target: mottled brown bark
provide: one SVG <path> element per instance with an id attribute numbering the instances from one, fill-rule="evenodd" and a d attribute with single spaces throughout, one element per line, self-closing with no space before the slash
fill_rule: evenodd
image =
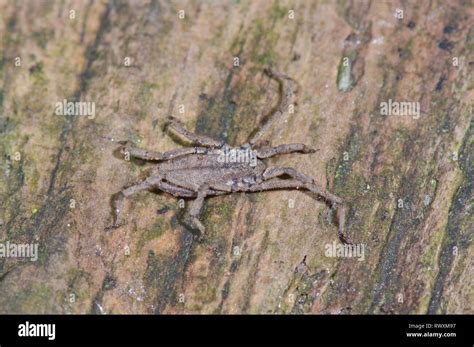
<path id="1" fill-rule="evenodd" d="M 89 1 L 0 1 L 0 202 L 0 242 L 39 243 L 39 261 L 0 258 L 0 312 L 5 313 L 383 313 L 472 313 L 473 243 L 473 119 L 474 9 L 468 1 L 224 1 L 213 3 L 205 1 Z M 292 77 L 300 84 L 295 113 L 276 121 L 268 138 L 272 146 L 300 142 L 319 150 L 312 154 L 280 156 L 268 159 L 269 166 L 294 167 L 346 201 L 348 208 L 346 224 L 350 241 L 365 244 L 365 260 L 325 256 L 326 246 L 338 243 L 333 211 L 299 191 L 280 191 L 217 197 L 205 201 L 202 220 L 208 232 L 208 239 L 200 245 L 182 225 L 183 208 L 172 196 L 142 192 L 130 198 L 126 225 L 109 233 L 103 229 L 111 223 L 110 198 L 120 189 L 144 177 L 148 167 L 138 160 L 125 161 L 117 151 L 119 141 L 130 141 L 133 146 L 163 152 L 180 147 L 162 131 L 171 114 L 197 133 L 234 144 L 244 143 L 278 102 L 278 85 L 262 72 L 267 66 Z M 96 117 L 55 115 L 54 104 L 65 99 L 95 102 Z M 380 104 L 389 100 L 420 102 L 421 117 L 381 115 Z M 397 9 L 403 9 L 403 20 L 395 17 Z M 15 57 L 21 57 L 21 66 L 15 66 Z M 234 57 L 239 57 L 239 66 L 234 66 Z"/>

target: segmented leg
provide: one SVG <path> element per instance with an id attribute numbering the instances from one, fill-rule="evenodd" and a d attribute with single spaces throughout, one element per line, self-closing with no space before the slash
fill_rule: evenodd
<path id="1" fill-rule="evenodd" d="M 186 129 L 175 119 L 171 118 L 170 122 L 168 123 L 167 127 L 172 130 L 184 137 L 191 142 L 196 145 L 213 148 L 221 147 L 224 143 L 220 141 L 217 141 L 209 137 L 202 135 L 198 135 L 191 132 Z"/>
<path id="2" fill-rule="evenodd" d="M 257 149 L 257 157 L 261 159 L 272 157 L 276 155 L 283 154 L 287 154 L 296 152 L 305 153 L 313 153 L 317 151 L 303 144 L 285 144 L 274 147 L 266 147 Z"/>
<path id="3" fill-rule="evenodd" d="M 307 189 L 319 195 L 329 202 L 336 204 L 342 204 L 342 199 L 333 194 L 332 194 L 316 184 L 313 179 L 299 172 L 292 168 L 286 167 L 279 167 L 275 168 L 267 168 L 263 174 L 263 179 L 266 180 L 276 177 L 287 175 L 291 177 L 304 184 Z"/>
<path id="4" fill-rule="evenodd" d="M 146 190 L 150 190 L 159 186 L 160 178 L 147 178 L 141 182 L 124 189 L 112 197 L 111 206 L 112 204 L 113 225 L 107 229 L 119 227 L 122 223 L 121 218 L 124 202 L 124 198 L 141 191 Z"/>
<path id="5" fill-rule="evenodd" d="M 130 156 L 144 160 L 151 161 L 164 161 L 176 158 L 182 156 L 192 154 L 203 154 L 207 153 L 208 149 L 203 147 L 180 148 L 165 152 L 156 152 L 138 148 L 131 147 L 128 143 L 122 149 L 122 154 L 127 154 L 128 152 Z"/>
<path id="6" fill-rule="evenodd" d="M 270 78 L 274 78 L 280 85 L 281 100 L 279 105 L 276 110 L 266 121 L 257 132 L 253 135 L 249 141 L 250 144 L 253 145 L 258 142 L 261 138 L 276 121 L 288 110 L 289 106 L 293 100 L 295 93 L 295 82 L 289 77 L 285 75 L 275 72 L 270 69 L 265 69 L 264 71 Z M 287 88 L 285 92 L 283 92 L 284 81 L 288 82 L 287 83 Z"/>
<path id="7" fill-rule="evenodd" d="M 158 189 L 164 192 L 166 192 L 176 197 L 195 197 L 196 193 L 195 192 L 185 188 L 177 186 L 167 182 L 160 177 L 149 177 L 141 182 L 124 189 L 113 196 L 111 201 L 112 209 L 113 222 L 112 226 L 105 228 L 108 229 L 113 229 L 122 225 L 121 215 L 122 215 L 124 204 L 124 198 L 128 197 L 138 192 L 146 190 L 154 190 Z"/>
<path id="8" fill-rule="evenodd" d="M 195 197 L 196 193 L 193 191 L 186 188 L 175 185 L 165 181 L 160 181 L 157 187 L 157 188 L 164 192 L 168 193 L 174 196 L 175 197 Z"/>
<path id="9" fill-rule="evenodd" d="M 314 180 L 303 174 L 298 172 L 292 168 L 268 168 L 263 174 L 264 182 L 252 186 L 249 190 L 253 192 L 258 191 L 281 189 L 305 189 L 314 193 L 324 198 L 328 202 L 337 206 L 338 228 L 338 236 L 341 241 L 346 244 L 349 243 L 344 235 L 345 227 L 345 217 L 346 209 L 343 203 L 342 199 L 333 194 L 328 192 L 324 189 L 316 184 Z M 280 179 L 279 176 L 287 175 L 291 177 L 291 179 Z"/>
<path id="10" fill-rule="evenodd" d="M 209 185 L 204 185 L 199 188 L 197 194 L 197 198 L 193 202 L 189 214 L 191 219 L 192 225 L 199 230 L 199 239 L 203 239 L 205 232 L 205 228 L 199 219 L 205 198 L 208 194 L 209 190 Z"/>

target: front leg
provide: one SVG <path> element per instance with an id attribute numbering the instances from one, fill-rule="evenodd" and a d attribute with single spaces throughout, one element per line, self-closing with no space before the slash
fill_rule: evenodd
<path id="1" fill-rule="evenodd" d="M 265 69 L 264 72 L 267 76 L 274 79 L 278 82 L 280 89 L 280 102 L 275 111 L 268 118 L 264 123 L 249 140 L 249 144 L 253 145 L 260 141 L 261 138 L 269 131 L 270 127 L 282 117 L 289 109 L 290 104 L 295 101 L 294 100 L 296 93 L 297 86 L 294 80 L 287 76 L 283 74 L 273 71 L 270 69 Z M 284 86 L 286 85 L 286 91 Z"/>

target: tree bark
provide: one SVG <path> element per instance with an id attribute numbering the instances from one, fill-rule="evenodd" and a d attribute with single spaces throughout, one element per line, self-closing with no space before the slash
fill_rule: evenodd
<path id="1" fill-rule="evenodd" d="M 473 131 L 474 9 L 464 1 L 219 1 L 150 1 L 136 2 L 114 1 L 4 1 L 0 1 L 1 52 L 0 71 L 0 242 L 38 243 L 39 261 L 0 257 L 0 313 L 473 313 Z M 182 224 L 184 210 L 181 203 L 170 195 L 145 192 L 129 197 L 125 214 L 126 225 L 111 232 L 104 229 L 111 224 L 111 195 L 146 176 L 149 165 L 135 160 L 127 161 L 117 152 L 118 141 L 129 141 L 139 147 L 162 152 L 182 146 L 162 131 L 169 116 L 180 119 L 190 130 L 236 145 L 244 143 L 279 100 L 278 85 L 262 72 L 267 66 L 292 77 L 300 84 L 296 110 L 274 125 L 268 139 L 272 144 L 303 143 L 319 150 L 314 154 L 295 154 L 266 159 L 268 166 L 293 166 L 347 202 L 346 231 L 351 242 L 364 245 L 364 258 L 328 257 L 328 249 L 339 245 L 332 209 L 300 191 L 279 191 L 223 196 L 206 200 L 202 220 L 209 232 L 205 241 L 199 244 Z M 56 115 L 55 104 L 64 100 L 95 102 L 95 117 Z M 419 102 L 420 116 L 382 115 L 382 102 Z"/>

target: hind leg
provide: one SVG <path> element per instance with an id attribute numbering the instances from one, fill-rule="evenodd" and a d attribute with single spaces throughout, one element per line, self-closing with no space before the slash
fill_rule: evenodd
<path id="1" fill-rule="evenodd" d="M 267 168 L 263 174 L 263 180 L 268 180 L 272 178 L 279 177 L 285 175 L 287 175 L 293 178 L 302 183 L 305 188 L 319 195 L 329 202 L 333 204 L 342 204 L 342 199 L 331 193 L 327 191 L 323 188 L 315 183 L 313 179 L 299 172 L 292 168 L 286 167 L 278 167 L 274 168 Z"/>
<path id="2" fill-rule="evenodd" d="M 341 198 L 327 191 L 323 188 L 315 183 L 313 179 L 299 172 L 292 168 L 268 168 L 263 174 L 264 182 L 255 185 L 250 188 L 250 191 L 259 191 L 279 189 L 305 189 L 314 193 L 324 198 L 325 200 L 333 205 L 337 206 L 338 228 L 338 236 L 341 242 L 345 244 L 350 244 L 344 235 L 345 231 L 345 219 L 346 209 Z M 288 175 L 292 179 L 284 179 L 278 178 L 284 175 Z"/>

